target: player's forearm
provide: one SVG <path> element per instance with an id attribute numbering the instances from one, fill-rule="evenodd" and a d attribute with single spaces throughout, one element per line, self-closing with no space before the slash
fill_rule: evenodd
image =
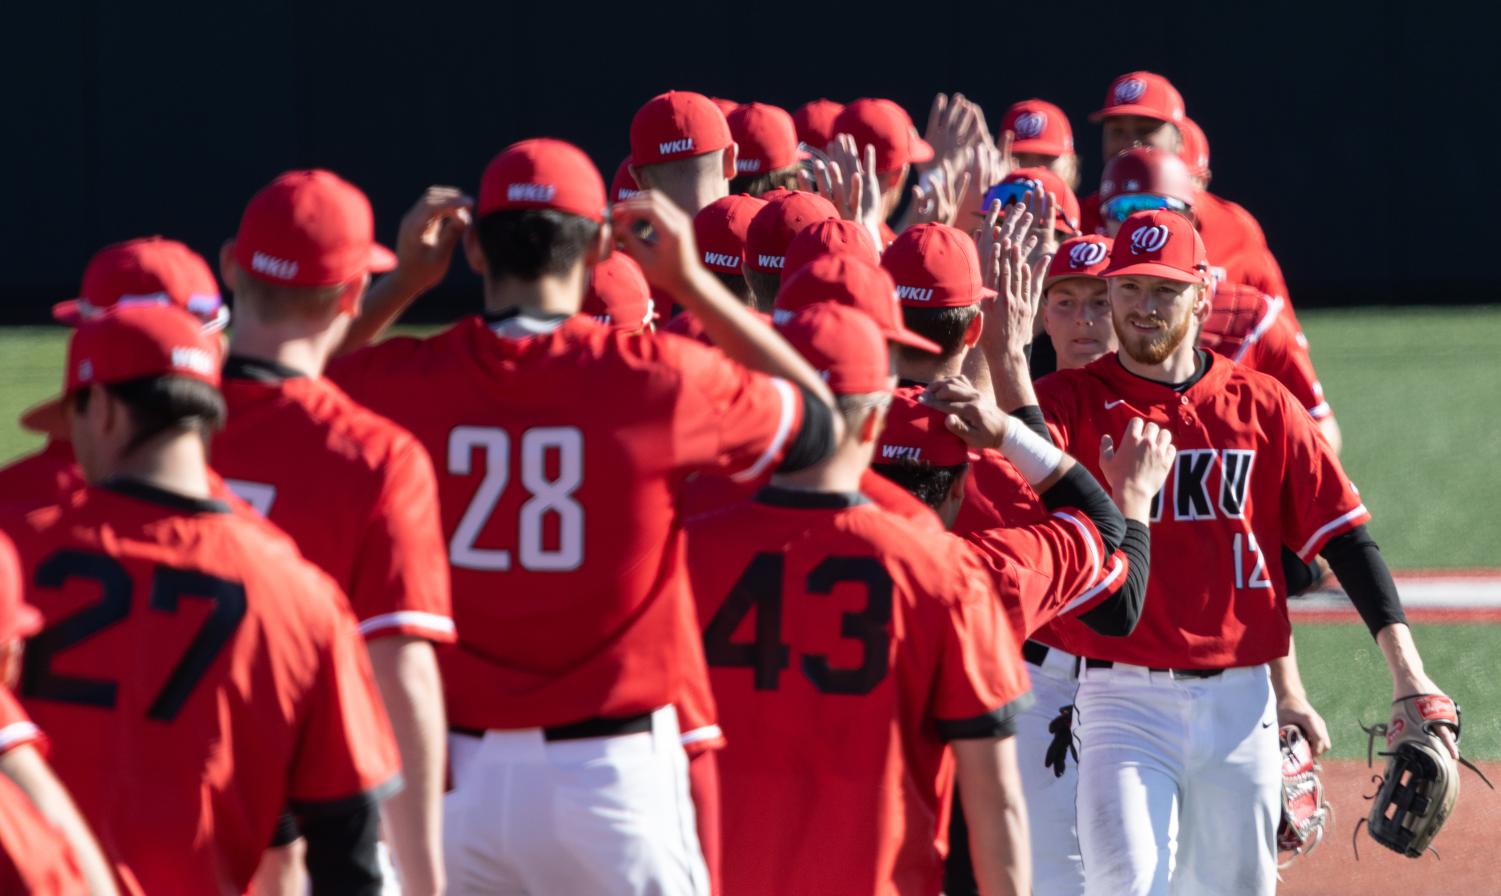
<path id="1" fill-rule="evenodd" d="M 675 295 L 695 316 L 709 338 L 725 355 L 743 366 L 796 383 L 832 407 L 834 396 L 812 366 L 753 311 L 737 300 L 720 282 L 704 269 L 696 268 Z"/>
<path id="2" fill-rule="evenodd" d="M 69 845 L 91 896 L 114 896 L 117 892 L 113 872 L 87 824 L 66 790 L 33 746 L 25 745 L 7 751 L 0 759 L 0 770 L 24 792 L 39 812 L 61 832 Z"/>
<path id="3" fill-rule="evenodd" d="M 425 291 L 400 276 L 401 272 L 396 270 L 374 282 L 362 297 L 359 315 L 352 320 L 344 339 L 334 353 L 336 355 L 348 353 L 371 344 L 378 340 L 390 326 L 394 324 L 411 304 Z"/>
<path id="4" fill-rule="evenodd" d="M 442 892 L 444 883 L 441 850 L 441 803 L 444 781 L 446 729 L 440 678 L 432 645 L 424 640 L 403 636 L 378 639 L 369 645 L 372 666 L 401 756 L 404 787 L 382 805 L 382 819 L 389 845 L 395 853 L 402 880 L 402 893 L 433 894 Z"/>
<path id="5" fill-rule="evenodd" d="M 1376 641 L 1382 652 L 1393 679 L 1394 699 L 1417 693 L 1436 692 L 1438 688 L 1427 675 L 1420 655 L 1413 639 L 1410 628 L 1404 623 L 1393 623 L 1381 629 L 1376 635 Z"/>
<path id="6" fill-rule="evenodd" d="M 955 752 L 960 796 L 968 826 L 972 860 L 980 892 L 986 896 L 1025 896 L 1031 892 L 1030 839 L 1014 739 L 957 739 L 951 744 Z"/>
<path id="7" fill-rule="evenodd" d="M 997 406 L 1012 413 L 1021 407 L 1038 405 L 1038 400 L 1033 386 L 1028 359 L 1022 353 L 1005 351 L 992 354 L 988 357 L 988 367 Z"/>
<path id="8" fill-rule="evenodd" d="M 1336 455 L 1341 454 L 1342 444 L 1342 434 L 1339 426 L 1333 415 L 1320 418 L 1317 423 L 1319 429 Z"/>
<path id="9" fill-rule="evenodd" d="M 1306 700 L 1306 693 L 1297 663 L 1294 643 L 1290 637 L 1288 654 L 1269 663 L 1270 677 L 1276 699 L 1280 702 L 1285 699 Z"/>
<path id="10" fill-rule="evenodd" d="M 722 851 L 721 834 L 721 816 L 719 802 L 719 783 L 716 751 L 708 750 L 691 757 L 689 764 L 689 784 L 695 810 L 695 820 L 701 850 L 710 879 L 710 892 L 715 896 L 721 892 L 720 875 Z"/>

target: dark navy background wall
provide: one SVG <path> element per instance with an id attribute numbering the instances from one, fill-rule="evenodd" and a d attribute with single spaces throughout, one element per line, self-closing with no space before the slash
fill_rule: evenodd
<path id="1" fill-rule="evenodd" d="M 1089 190 L 1100 168 L 1098 131 L 1085 121 L 1114 74 L 1147 67 L 1172 77 L 1211 139 L 1216 191 L 1248 206 L 1262 221 L 1299 305 L 1497 300 L 1492 229 L 1501 193 L 1493 187 L 1501 65 L 1485 16 L 1448 4 L 1369 3 L 1360 5 L 1196 3 L 1051 4 L 1029 23 L 1008 3 L 830 4 L 633 4 L 604 17 L 571 3 L 222 2 L 184 4 L 59 0 L 6 6 L 0 17 L 7 38 L 0 78 L 6 125 L 0 167 L 7 184 L 0 221 L 2 319 L 40 318 L 48 301 L 73 294 L 88 254 L 106 242 L 160 231 L 213 257 L 251 192 L 283 168 L 331 167 L 364 188 L 375 202 L 381 239 L 393 240 L 399 215 L 428 182 L 474 186 L 486 159 L 512 140 L 543 134 L 573 139 L 592 154 L 607 178 L 625 151 L 633 109 L 652 94 L 673 87 L 794 106 L 813 97 L 889 96 L 905 104 L 921 126 L 934 90 L 962 90 L 986 106 L 994 126 L 1007 102 L 1036 94 L 1061 103 L 1074 121 Z M 438 316 L 471 303 L 473 277 L 459 270 L 426 310 Z"/>

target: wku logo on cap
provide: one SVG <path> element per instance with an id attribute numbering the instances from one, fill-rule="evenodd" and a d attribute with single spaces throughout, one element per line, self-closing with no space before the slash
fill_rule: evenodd
<path id="1" fill-rule="evenodd" d="M 181 346 L 170 349 L 171 366 L 176 369 L 185 369 L 204 375 L 211 374 L 215 366 L 215 360 L 211 354 L 199 348 L 188 346 Z"/>
<path id="2" fill-rule="evenodd" d="M 299 266 L 297 262 L 268 255 L 257 250 L 252 256 L 251 267 L 255 272 L 279 279 L 291 279 L 296 276 Z"/>
<path id="3" fill-rule="evenodd" d="M 1084 242 L 1072 247 L 1069 254 L 1069 264 L 1071 268 L 1086 268 L 1103 262 L 1108 254 L 1108 245 L 1101 242 Z"/>
<path id="4" fill-rule="evenodd" d="M 516 183 L 508 186 L 507 191 L 507 200 L 515 202 L 548 202 L 552 200 L 556 191 L 554 185 L 529 183 Z"/>
<path id="5" fill-rule="evenodd" d="M 758 262 L 760 266 L 764 268 L 780 270 L 784 268 L 785 260 L 785 256 L 776 255 L 758 254 Z"/>
<path id="6" fill-rule="evenodd" d="M 1014 123 L 1014 130 L 1017 137 L 1026 139 L 1035 138 L 1041 135 L 1046 127 L 1047 117 L 1045 112 L 1035 111 L 1021 114 Z"/>
<path id="7" fill-rule="evenodd" d="M 1132 78 L 1120 82 L 1116 87 L 1114 96 L 1116 104 L 1122 104 L 1135 102 L 1145 93 L 1146 83 L 1140 79 Z"/>
<path id="8" fill-rule="evenodd" d="M 915 461 L 921 461 L 921 446 L 888 445 L 881 445 L 882 459 L 904 459 Z"/>
<path id="9" fill-rule="evenodd" d="M 693 150 L 694 146 L 694 142 L 693 138 L 689 137 L 665 142 L 659 143 L 659 154 L 664 155 L 668 155 L 681 152 L 688 152 Z"/>
<path id="10" fill-rule="evenodd" d="M 730 254 L 706 251 L 704 255 L 704 263 L 711 266 L 730 267 L 738 269 L 740 266 L 740 257 L 735 255 Z"/>
<path id="11" fill-rule="evenodd" d="M 755 173 L 760 170 L 762 163 L 760 159 L 752 159 L 738 158 L 736 162 L 737 171 L 741 173 Z"/>
<path id="12" fill-rule="evenodd" d="M 1132 255 L 1150 254 L 1160 251 L 1168 242 L 1170 234 L 1169 228 L 1163 223 L 1139 228 L 1132 234 L 1130 242 Z"/>
<path id="13" fill-rule="evenodd" d="M 934 289 L 899 285 L 896 288 L 896 293 L 899 300 L 906 300 L 922 302 L 932 301 Z"/>

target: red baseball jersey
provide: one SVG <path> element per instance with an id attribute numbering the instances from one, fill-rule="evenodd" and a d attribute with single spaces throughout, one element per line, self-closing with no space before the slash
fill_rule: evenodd
<path id="1" fill-rule="evenodd" d="M 1183 392 L 1129 373 L 1112 353 L 1081 369 L 1057 371 L 1037 383 L 1040 402 L 1059 447 L 1081 449 L 1075 456 L 1103 482 L 1096 449 L 1103 434 L 1119 440 L 1129 420 L 1141 416 L 1171 431 L 1178 455 L 1154 506 L 1151 527 L 1151 571 L 1143 615 L 1131 637 L 1106 639 L 1073 620 L 1061 619 L 1053 626 L 1068 650 L 1091 657 L 1152 667 L 1213 668 L 1256 665 L 1287 655 L 1290 632 L 1280 546 L 1294 546 L 1306 562 L 1331 538 L 1369 521 L 1370 515 L 1310 416 L 1277 380 L 1205 351 L 1208 369 Z"/>
<path id="2" fill-rule="evenodd" d="M 71 847 L 61 832 L 43 816 L 25 793 L 7 776 L 0 774 L 0 893 L 34 896 L 77 896 L 88 892 Z"/>
<path id="3" fill-rule="evenodd" d="M 437 461 L 441 517 L 448 548 L 458 643 L 440 651 L 449 719 L 456 727 L 510 729 L 567 724 L 598 716 L 627 717 L 675 702 L 699 644 L 683 563 L 678 501 L 683 481 L 695 471 L 755 480 L 777 464 L 802 418 L 801 394 L 791 384 L 741 368 L 716 351 L 670 334 L 619 334 L 577 315 L 551 328 L 518 316 L 492 325 L 474 317 L 428 339 L 396 338 L 337 360 L 329 373 L 354 399 L 408 427 Z"/>
<path id="4" fill-rule="evenodd" d="M 15 511 L 23 511 L 47 506 L 55 503 L 64 495 L 82 486 L 84 482 L 81 470 L 76 462 L 70 441 L 50 437 L 45 445 L 37 451 L 14 461 L 0 470 L 0 505 Z"/>
<path id="5" fill-rule="evenodd" d="M 1004 613 L 970 551 L 952 535 L 925 533 L 858 496 L 767 488 L 750 502 L 693 520 L 689 527 L 689 562 L 713 689 L 728 743 L 720 757 L 724 852 L 723 885 L 725 895 L 779 893 L 939 893 L 954 770 L 947 738 L 1003 736 L 1029 699 L 1029 683 Z"/>
<path id="6" fill-rule="evenodd" d="M 1200 192 L 1194 206 L 1198 228 L 1211 264 L 1211 270 L 1217 282 L 1250 286 L 1270 296 L 1286 300 L 1289 294 L 1281 269 L 1267 245 L 1263 231 L 1254 217 L 1240 205 L 1208 192 Z M 1285 312 L 1297 327 L 1296 318 L 1289 304 Z"/>
<path id="7" fill-rule="evenodd" d="M 1282 383 L 1315 420 L 1333 416 L 1305 345 L 1287 311 L 1289 303 L 1248 286 L 1220 282 L 1216 287 L 1210 314 L 1201 328 L 1199 340 L 1200 345 L 1272 377 Z"/>
<path id="8" fill-rule="evenodd" d="M 221 386 L 229 412 L 227 425 L 213 440 L 212 463 L 231 489 L 293 538 L 303 556 L 329 574 L 347 595 L 366 639 L 398 634 L 411 635 L 442 643 L 454 640 L 445 549 L 439 522 L 436 479 L 427 452 L 406 430 L 353 402 L 328 380 L 304 376 L 275 364 L 230 357 Z"/>
<path id="9" fill-rule="evenodd" d="M 351 613 L 334 583 L 299 555 L 290 540 L 265 521 L 235 512 L 223 501 L 189 499 L 131 481 L 77 491 L 59 506 L 34 511 L 9 527 L 26 571 L 27 600 L 42 612 L 47 626 L 28 642 L 19 694 L 38 725 L 51 734 L 51 763 L 128 885 L 144 893 L 240 892 L 247 886 L 282 812 L 355 799 L 375 799 L 396 781 L 397 753 Z"/>
<path id="10" fill-rule="evenodd" d="M 680 507 L 684 519 L 690 519 L 701 514 L 724 509 L 749 499 L 762 488 L 770 483 L 770 473 L 752 482 L 736 482 L 717 476 L 697 476 L 686 484 Z M 946 527 L 935 511 L 901 487 L 868 468 L 861 476 L 860 491 L 879 507 L 905 519 L 920 528 L 932 532 L 944 532 Z"/>

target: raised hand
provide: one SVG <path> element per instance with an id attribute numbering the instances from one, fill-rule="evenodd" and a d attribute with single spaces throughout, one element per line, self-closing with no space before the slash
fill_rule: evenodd
<path id="1" fill-rule="evenodd" d="M 881 185 L 876 170 L 875 150 L 873 146 L 859 147 L 851 135 L 839 133 L 828 147 L 828 163 L 815 162 L 814 166 L 819 185 L 819 191 L 832 201 L 843 219 L 855 221 L 871 234 L 874 245 L 883 246 L 879 228 L 884 219 Z"/>
<path id="2" fill-rule="evenodd" d="M 1118 443 L 1107 434 L 1101 440 L 1100 468 L 1118 505 L 1126 517 L 1144 522 L 1149 518 L 1151 499 L 1162 489 L 1176 452 L 1169 431 L 1138 416 L 1129 422 Z"/>
<path id="3" fill-rule="evenodd" d="M 994 449 L 1000 446 L 1012 422 L 1010 415 L 1000 410 L 988 396 L 983 396 L 964 376 L 952 376 L 939 379 L 930 385 L 921 398 L 924 403 L 945 414 L 945 424 L 949 430 L 966 442 L 970 447 L 978 449 Z"/>
<path id="4" fill-rule="evenodd" d="M 657 191 L 646 190 L 611 207 L 611 216 L 614 233 L 622 248 L 642 269 L 649 283 L 675 295 L 690 292 L 685 286 L 704 270 L 699 264 L 691 218 L 663 194 Z"/>
<path id="5" fill-rule="evenodd" d="M 471 222 L 473 200 L 456 187 L 430 186 L 404 216 L 400 223 L 396 245 L 397 267 L 388 275 L 401 281 L 409 291 L 422 292 L 432 288 L 446 276 L 456 247 Z"/>
<path id="6" fill-rule="evenodd" d="M 914 212 L 909 220 L 913 223 L 937 222 L 952 226 L 958 220 L 960 199 L 970 192 L 970 172 L 961 173 L 957 184 L 950 178 L 937 171 L 912 188 L 912 198 Z"/>

